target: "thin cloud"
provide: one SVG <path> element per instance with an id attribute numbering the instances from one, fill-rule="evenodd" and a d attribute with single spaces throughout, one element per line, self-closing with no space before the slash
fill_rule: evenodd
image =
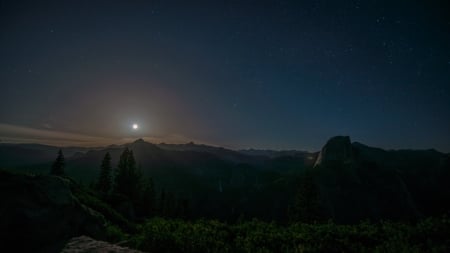
<path id="1" fill-rule="evenodd" d="M 0 123 L 0 142 L 9 143 L 35 143 L 59 146 L 78 146 L 93 147 L 104 146 L 114 144 L 123 144 L 133 142 L 138 138 L 142 138 L 146 141 L 154 143 L 186 143 L 191 141 L 208 144 L 207 142 L 203 142 L 199 140 L 194 140 L 179 134 L 173 134 L 149 136 L 120 138 L 104 137 L 92 136 L 83 134 L 68 132 L 58 131 L 50 129 L 43 129 Z"/>
<path id="2" fill-rule="evenodd" d="M 22 126 L 6 124 L 0 124 L 0 138 L 2 142 L 27 143 L 37 143 L 53 145 L 66 146 L 75 145 L 90 146 L 94 146 L 108 144 L 113 143 L 113 139 L 109 138 L 91 136 L 82 134 L 67 132 L 45 129 L 40 129 Z"/>

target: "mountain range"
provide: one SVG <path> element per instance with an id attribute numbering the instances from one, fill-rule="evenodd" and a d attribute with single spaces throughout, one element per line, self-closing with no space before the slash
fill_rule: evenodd
<path id="1" fill-rule="evenodd" d="M 62 147 L 66 160 L 66 173 L 75 180 L 88 184 L 96 180 L 102 159 L 107 152 L 111 154 L 113 166 L 116 166 L 120 155 L 126 147 L 131 149 L 144 176 L 152 178 L 158 191 L 169 191 L 179 198 L 188 199 L 194 216 L 230 220 L 234 220 L 240 217 L 256 217 L 260 219 L 284 221 L 288 220 L 287 211 L 292 204 L 298 191 L 299 178 L 307 171 L 312 175 L 311 180 L 319 188 L 319 202 L 325 216 L 343 223 L 355 222 L 365 219 L 412 219 L 424 216 L 444 213 L 450 211 L 450 189 L 447 185 L 450 180 L 450 155 L 433 150 L 385 150 L 354 142 L 347 136 L 337 136 L 330 139 L 319 152 L 256 150 L 234 150 L 192 143 L 182 144 L 153 144 L 140 139 L 132 143 L 91 149 L 80 147 Z M 34 144 L 11 144 L 1 143 L 0 148 L 0 168 L 36 174 L 48 173 L 59 147 Z"/>

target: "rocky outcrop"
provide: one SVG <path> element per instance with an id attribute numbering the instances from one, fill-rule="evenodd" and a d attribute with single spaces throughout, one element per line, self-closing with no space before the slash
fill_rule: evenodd
<path id="1" fill-rule="evenodd" d="M 395 161 L 393 157 L 384 150 L 371 148 L 358 143 L 352 144 L 348 136 L 337 136 L 330 139 L 322 149 L 315 164 L 315 180 L 320 190 L 320 202 L 328 216 L 340 223 L 357 222 L 364 219 L 378 220 L 383 219 L 403 220 L 419 218 L 421 214 L 410 189 L 411 184 L 407 184 L 401 174 L 393 167 L 383 165 L 384 160 Z"/>
<path id="2" fill-rule="evenodd" d="M 67 239 L 84 234 L 100 239 L 105 237 L 105 221 L 102 215 L 83 205 L 72 194 L 70 187 L 73 183 L 68 179 L 55 176 L 44 175 L 38 176 L 16 174 L 0 170 L 0 252 L 9 252 L 4 250 L 13 246 L 15 252 L 59 252 Z"/>
<path id="3" fill-rule="evenodd" d="M 317 166 L 325 163 L 334 162 L 342 162 L 348 164 L 353 163 L 354 159 L 353 151 L 351 142 L 349 136 L 335 136 L 328 140 L 324 147 L 322 149 L 318 156 L 314 166 Z"/>
<path id="4" fill-rule="evenodd" d="M 84 252 L 99 253 L 138 253 L 142 251 L 133 250 L 125 247 L 123 247 L 101 241 L 98 241 L 86 236 L 82 236 L 73 238 L 69 241 L 61 252 L 64 253 L 80 253 Z"/>

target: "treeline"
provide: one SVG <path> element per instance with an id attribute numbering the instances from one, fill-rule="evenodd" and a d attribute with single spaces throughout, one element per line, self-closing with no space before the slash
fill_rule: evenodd
<path id="1" fill-rule="evenodd" d="M 142 171 L 138 167 L 132 150 L 127 147 L 122 153 L 114 170 L 111 161 L 111 155 L 107 151 L 101 163 L 97 181 L 91 183 L 90 189 L 95 192 L 98 198 L 110 205 L 125 217 L 133 221 L 156 216 L 171 218 L 188 218 L 190 215 L 189 201 L 183 198 L 179 198 L 173 193 L 163 188 L 157 193 L 152 177 L 143 177 Z M 51 169 L 50 174 L 61 176 L 65 176 L 65 161 L 63 153 L 59 150 L 58 155 Z"/>
<path id="2" fill-rule="evenodd" d="M 98 179 L 91 185 L 91 191 L 87 191 L 82 187 L 75 187 L 71 190 L 83 204 L 103 214 L 109 221 L 107 229 L 107 240 L 113 242 L 121 242 L 130 247 L 150 252 L 450 252 L 450 219 L 446 216 L 425 219 L 417 222 L 364 222 L 352 225 L 338 225 L 325 217 L 318 201 L 319 189 L 311 170 L 307 170 L 296 180 L 298 188 L 288 212 L 290 224 L 280 225 L 273 222 L 265 222 L 254 219 L 229 224 L 215 220 L 207 220 L 179 219 L 189 217 L 189 201 L 177 198 L 174 194 L 163 189 L 156 191 L 152 178 L 143 176 L 134 158 L 133 152 L 126 148 L 121 155 L 117 166 L 113 168 L 110 154 L 106 153 L 100 166 Z M 64 177 L 64 157 L 60 150 L 50 173 Z M 91 196 L 91 192 L 95 193 L 95 197 Z"/>
<path id="3" fill-rule="evenodd" d="M 191 218 L 191 210 L 189 200 L 184 198 L 178 198 L 173 192 L 167 191 L 162 187 L 157 193 L 154 182 L 151 177 L 144 177 L 140 169 L 137 165 L 133 152 L 127 146 L 120 156 L 117 166 L 113 168 L 111 155 L 107 151 L 101 163 L 98 177 L 96 181 L 91 183 L 90 188 L 97 194 L 99 198 L 113 207 L 125 217 L 132 220 L 157 216 L 171 218 Z M 311 170 L 306 169 L 297 179 L 297 189 L 290 205 L 287 207 L 286 214 L 290 223 L 299 222 L 313 223 L 326 221 L 327 218 L 319 204 L 319 189 L 315 182 Z M 51 169 L 51 174 L 61 176 L 65 175 L 64 168 L 65 164 L 64 155 L 60 149 L 58 155 Z M 244 216 L 242 213 L 240 217 Z"/>
<path id="4" fill-rule="evenodd" d="M 117 165 L 113 168 L 111 155 L 108 151 L 101 162 L 98 177 L 96 181 L 91 183 L 89 188 L 95 192 L 98 198 L 110 205 L 125 217 L 133 221 L 156 216 L 170 218 L 185 218 L 198 217 L 192 213 L 189 199 L 177 197 L 173 192 L 167 191 L 163 188 L 157 191 L 154 182 L 152 178 L 143 176 L 142 170 L 138 167 L 132 150 L 127 147 L 121 154 Z M 312 223 L 328 221 L 328 219 L 319 205 L 319 189 L 315 182 L 311 170 L 307 169 L 297 177 L 297 189 L 295 194 L 292 198 L 291 204 L 286 209 L 285 214 L 290 223 L 299 222 Z M 65 162 L 63 152 L 59 150 L 58 155 L 52 166 L 50 173 L 54 175 L 65 176 L 64 172 Z M 242 212 L 239 217 L 245 216 Z"/>

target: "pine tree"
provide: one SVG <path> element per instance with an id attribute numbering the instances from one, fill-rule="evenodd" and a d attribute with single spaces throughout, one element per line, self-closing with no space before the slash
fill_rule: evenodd
<path id="1" fill-rule="evenodd" d="M 176 200 L 174 194 L 171 192 L 167 192 L 166 199 L 165 207 L 166 211 L 166 215 L 169 217 L 174 218 L 176 215 Z"/>
<path id="2" fill-rule="evenodd" d="M 166 195 L 164 187 L 161 191 L 161 192 L 159 200 L 159 215 L 163 217 L 166 215 Z"/>
<path id="3" fill-rule="evenodd" d="M 137 170 L 136 163 L 133 152 L 132 150 L 129 150 L 128 154 L 127 165 L 129 169 L 130 174 L 135 174 L 136 170 Z"/>
<path id="4" fill-rule="evenodd" d="M 51 169 L 50 174 L 59 176 L 63 176 L 65 174 L 64 171 L 65 161 L 63 153 L 61 149 L 59 149 L 57 158 L 56 159 L 53 164 Z"/>
<path id="5" fill-rule="evenodd" d="M 116 171 L 114 188 L 114 192 L 118 194 L 122 194 L 126 195 L 127 191 L 127 186 L 129 183 L 127 182 L 128 170 L 128 165 L 127 167 L 128 161 L 129 150 L 130 149 L 126 148 L 121 155 L 119 159 L 119 162 Z"/>
<path id="6" fill-rule="evenodd" d="M 292 207 L 289 211 L 289 217 L 292 222 L 301 222 L 310 223 L 320 221 L 321 217 L 321 212 L 319 200 L 319 190 L 314 180 L 314 178 L 311 172 L 306 172 L 299 178 L 298 185 L 298 192 L 295 199 Z"/>
<path id="7" fill-rule="evenodd" d="M 155 211 L 155 207 L 156 201 L 154 186 L 152 178 L 148 178 L 150 179 L 146 180 L 145 184 L 143 188 L 142 198 L 141 202 L 144 216 L 153 216 Z"/>
<path id="8" fill-rule="evenodd" d="M 141 193 L 142 189 L 142 176 L 140 170 L 137 168 L 136 163 L 134 156 L 133 151 L 130 150 L 128 156 L 127 164 L 128 170 L 128 179 L 130 184 L 129 187 L 129 195 L 130 199 L 134 202 L 139 202 L 139 197 Z"/>
<path id="9" fill-rule="evenodd" d="M 110 152 L 107 152 L 104 157 L 103 161 L 102 161 L 100 173 L 97 184 L 97 190 L 103 194 L 107 194 L 110 192 L 111 188 L 111 157 L 109 153 Z"/>
<path id="10" fill-rule="evenodd" d="M 136 162 L 132 151 L 126 148 L 120 157 L 118 166 L 116 172 L 114 191 L 115 193 L 124 195 L 128 197 L 132 202 L 136 204 L 139 200 L 140 195 L 142 188 L 142 181 L 141 183 L 142 176 L 140 170 L 136 166 Z"/>
<path id="11" fill-rule="evenodd" d="M 189 212 L 189 203 L 188 199 L 184 198 L 180 199 L 179 200 L 177 203 L 177 211 L 176 213 L 177 217 L 185 219 L 189 217 L 190 213 Z"/>

